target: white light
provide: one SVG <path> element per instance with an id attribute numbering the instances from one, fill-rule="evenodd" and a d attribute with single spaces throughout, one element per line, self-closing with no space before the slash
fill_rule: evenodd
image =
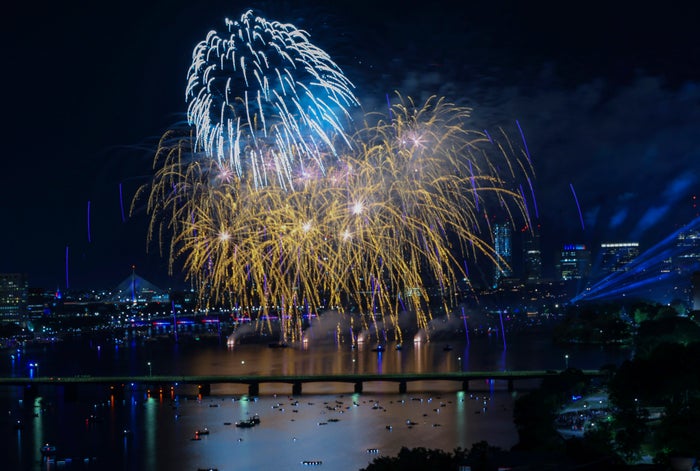
<path id="1" fill-rule="evenodd" d="M 352 210 L 353 214 L 357 215 L 361 214 L 363 210 L 363 206 L 362 202 L 357 202 L 352 206 Z"/>

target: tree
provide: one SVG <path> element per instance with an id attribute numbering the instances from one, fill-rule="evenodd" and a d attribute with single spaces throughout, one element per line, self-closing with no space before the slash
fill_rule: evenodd
<path id="1" fill-rule="evenodd" d="M 635 457 L 643 443 L 651 436 L 657 457 L 662 460 L 674 453 L 690 453 L 700 451 L 700 382 L 700 342 L 687 345 L 679 343 L 665 343 L 658 345 L 647 355 L 623 363 L 609 384 L 609 394 L 612 402 L 616 407 L 614 426 L 615 443 L 618 451 L 627 458 Z M 650 426 L 648 419 L 648 407 L 660 407 L 664 410 L 661 421 L 657 426 Z"/>
<path id="2" fill-rule="evenodd" d="M 514 422 L 518 433 L 519 441 L 513 449 L 522 450 L 555 450 L 560 448 L 563 442 L 555 428 L 554 421 L 560 403 L 556 393 L 552 393 L 541 388 L 523 395 L 516 399 L 514 406 Z"/>
<path id="3" fill-rule="evenodd" d="M 659 319 L 642 322 L 639 327 L 635 342 L 637 355 L 642 357 L 650 355 L 655 348 L 664 343 L 678 343 L 686 345 L 700 341 L 700 327 L 697 323 L 686 317 L 665 317 Z"/>
<path id="4" fill-rule="evenodd" d="M 680 457 L 700 457 L 700 398 L 693 398 L 686 406 L 675 409 L 667 410 L 659 425 L 655 430 L 653 441 L 657 451 L 656 461 L 664 462 L 667 458 L 675 456 Z"/>
<path id="5" fill-rule="evenodd" d="M 360 471 L 440 471 L 455 468 L 457 460 L 463 459 L 463 452 L 458 450 L 454 454 L 437 449 L 427 449 L 422 447 L 410 449 L 403 446 L 396 457 L 381 457 L 377 458 L 365 468 Z"/>
<path id="6" fill-rule="evenodd" d="M 627 459 L 630 460 L 638 458 L 641 452 L 641 447 L 643 443 L 648 437 L 648 414 L 647 410 L 637 407 L 632 407 L 619 410 L 614 414 L 613 429 L 613 439 L 616 451 Z"/>
<path id="7" fill-rule="evenodd" d="M 604 465 L 606 470 L 611 466 L 621 466 L 624 462 L 618 455 L 613 442 L 614 435 L 612 422 L 606 421 L 597 422 L 595 426 L 586 431 L 583 438 L 573 438 L 566 441 L 566 455 L 577 463 L 584 466 L 589 466 L 584 469 L 592 469 L 593 463 L 595 463 L 597 469 L 603 469 Z"/>

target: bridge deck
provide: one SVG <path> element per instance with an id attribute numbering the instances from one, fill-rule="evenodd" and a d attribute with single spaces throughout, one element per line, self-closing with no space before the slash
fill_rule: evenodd
<path id="1" fill-rule="evenodd" d="M 337 382 L 354 383 L 382 381 L 397 382 L 430 381 L 467 381 L 481 379 L 508 380 L 540 379 L 556 376 L 562 372 L 551 370 L 525 370 L 519 371 L 444 372 L 440 373 L 399 373 L 377 374 L 372 373 L 352 374 L 298 375 L 187 375 L 183 376 L 173 375 L 119 376 L 89 376 L 85 375 L 58 377 L 0 377 L 0 385 L 17 385 L 106 384 L 110 385 L 131 383 L 150 384 L 241 384 L 282 383 L 292 384 L 299 383 Z M 583 375 L 590 377 L 602 377 L 606 374 L 598 370 L 582 370 Z"/>

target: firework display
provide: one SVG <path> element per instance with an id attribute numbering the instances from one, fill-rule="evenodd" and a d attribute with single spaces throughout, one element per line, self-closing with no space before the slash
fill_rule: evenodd
<path id="1" fill-rule="evenodd" d="M 306 318 L 331 310 L 347 315 L 353 331 L 388 329 L 401 342 L 401 316 L 411 316 L 418 328 L 426 328 L 436 310 L 448 314 L 459 285 L 468 282 L 464 260 L 479 257 L 496 263 L 498 255 L 493 251 L 487 211 L 495 206 L 512 220 L 527 221 L 527 209 L 519 182 L 533 174 L 528 154 L 515 150 L 504 133 L 502 141 L 467 127 L 470 110 L 434 97 L 420 104 L 398 94 L 387 114 L 368 114 L 355 132 L 343 132 L 334 111 L 356 102 L 347 81 L 327 56 L 309 43 L 306 35 L 292 27 L 245 15 L 232 25 L 231 40 L 222 40 L 212 33 L 195 50 L 188 90 L 191 129 L 187 132 L 170 131 L 163 136 L 155 161 L 156 175 L 148 188 L 149 236 L 169 256 L 171 268 L 181 267 L 199 291 L 202 304 L 226 303 L 254 317 L 261 328 L 278 328 L 284 341 L 301 340 Z M 262 54 L 253 44 L 266 44 L 289 66 L 295 65 L 314 76 L 314 96 L 290 72 L 271 66 L 271 54 Z M 224 102 L 214 105 L 214 83 L 225 82 Z M 297 101 L 298 90 L 302 88 L 312 113 Z M 233 60 L 228 69 L 219 64 Z"/>
<path id="2" fill-rule="evenodd" d="M 324 154 L 337 154 L 333 138 L 344 135 L 343 122 L 348 117 L 346 108 L 359 104 L 352 92 L 352 85 L 339 68 L 324 51 L 309 42 L 307 33 L 291 25 L 268 21 L 248 11 L 237 21 L 227 20 L 228 36 L 222 37 L 214 31 L 195 47 L 187 83 L 188 122 L 196 128 L 195 151 L 203 151 L 210 157 L 229 166 L 238 177 L 248 176 L 256 187 L 268 185 L 272 180 L 284 187 L 290 187 L 295 174 L 306 171 L 325 171 Z"/>

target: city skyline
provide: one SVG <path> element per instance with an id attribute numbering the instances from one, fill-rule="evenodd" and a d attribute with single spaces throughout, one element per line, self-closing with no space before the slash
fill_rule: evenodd
<path id="1" fill-rule="evenodd" d="M 334 7 L 287 2 L 216 2 L 206 8 L 177 3 L 165 9 L 159 3 L 139 8 L 128 2 L 111 7 L 69 7 L 44 5 L 17 13 L 3 44 L 16 73 L 9 90 L 22 91 L 10 96 L 11 134 L 2 186 L 6 222 L 0 272 L 24 272 L 33 286 L 90 288 L 118 283 L 135 265 L 137 272 L 161 286 L 179 281 L 167 275 L 167 261 L 152 244 L 146 256 L 147 221 L 141 206 L 130 218 L 128 209 L 135 190 L 149 179 L 158 138 L 169 128 L 183 121 L 186 107 L 182 91 L 193 47 L 210 28 L 222 29 L 224 17 L 234 18 L 251 6 L 275 21 L 291 22 L 308 32 L 335 60 L 355 86 L 365 108 L 380 109 L 395 90 L 421 99 L 434 94 L 473 108 L 474 129 L 504 130 L 515 146 L 527 146 L 535 167 L 534 195 L 527 195 L 529 210 L 541 226 L 543 266 L 548 267 L 563 244 L 639 241 L 642 251 L 697 217 L 696 191 L 700 177 L 700 146 L 694 133 L 700 123 L 700 68 L 694 47 L 699 32 L 690 28 L 693 11 L 640 12 L 631 19 L 623 6 L 590 9 L 568 18 L 563 7 L 529 9 L 511 2 L 446 9 L 438 2 L 431 10 L 412 2 L 342 2 Z"/>

